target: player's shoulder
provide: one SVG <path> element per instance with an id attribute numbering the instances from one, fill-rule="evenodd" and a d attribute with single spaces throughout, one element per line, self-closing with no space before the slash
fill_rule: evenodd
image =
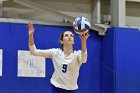
<path id="1" fill-rule="evenodd" d="M 55 54 L 57 54 L 61 52 L 62 50 L 59 48 L 51 48 L 50 50 Z"/>
<path id="2" fill-rule="evenodd" d="M 79 54 L 83 51 L 79 50 L 74 50 L 74 54 L 78 55 Z"/>

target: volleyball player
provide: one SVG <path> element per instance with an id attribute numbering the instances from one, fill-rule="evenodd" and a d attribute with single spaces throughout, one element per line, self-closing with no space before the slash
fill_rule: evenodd
<path id="1" fill-rule="evenodd" d="M 34 42 L 34 36 L 35 28 L 34 28 L 32 23 L 30 23 L 28 24 L 29 36 L 29 45 L 30 53 L 35 56 L 41 56 L 47 58 L 51 58 L 53 63 L 54 69 L 55 69 L 51 79 L 50 81 L 52 85 L 52 89 L 51 93 L 77 93 L 78 86 L 77 83 L 78 78 L 79 74 L 80 66 L 84 63 L 86 63 L 87 57 L 87 48 L 86 43 L 89 36 L 89 34 L 82 34 L 82 33 L 79 35 L 81 40 L 81 50 L 75 51 L 73 50 L 74 38 L 74 34 L 70 31 L 66 31 L 62 33 L 59 40 L 62 46 L 62 49 L 58 48 L 54 48 L 43 50 L 37 49 Z"/>

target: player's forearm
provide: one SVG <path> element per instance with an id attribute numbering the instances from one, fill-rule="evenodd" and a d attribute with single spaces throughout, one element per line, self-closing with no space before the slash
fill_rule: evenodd
<path id="1" fill-rule="evenodd" d="M 31 35 L 29 35 L 29 46 L 33 46 L 34 44 L 34 39 L 33 34 Z"/>
<path id="2" fill-rule="evenodd" d="M 83 53 L 87 50 L 86 41 L 82 41 L 82 51 Z"/>

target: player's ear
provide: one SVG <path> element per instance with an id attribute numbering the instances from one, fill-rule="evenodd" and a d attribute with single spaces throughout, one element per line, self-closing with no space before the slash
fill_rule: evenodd
<path id="1" fill-rule="evenodd" d="M 64 41 L 60 40 L 60 43 L 63 44 L 63 42 Z"/>
<path id="2" fill-rule="evenodd" d="M 73 39 L 73 43 L 74 45 L 74 41 Z"/>

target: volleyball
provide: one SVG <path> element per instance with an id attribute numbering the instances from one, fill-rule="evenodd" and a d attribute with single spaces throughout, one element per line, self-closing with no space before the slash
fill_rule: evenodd
<path id="1" fill-rule="evenodd" d="M 90 30 L 91 26 L 91 25 L 88 19 L 84 17 L 80 16 L 81 17 L 78 17 L 74 20 L 73 25 L 74 30 L 77 34 L 84 33 L 82 32 L 86 33 Z"/>

